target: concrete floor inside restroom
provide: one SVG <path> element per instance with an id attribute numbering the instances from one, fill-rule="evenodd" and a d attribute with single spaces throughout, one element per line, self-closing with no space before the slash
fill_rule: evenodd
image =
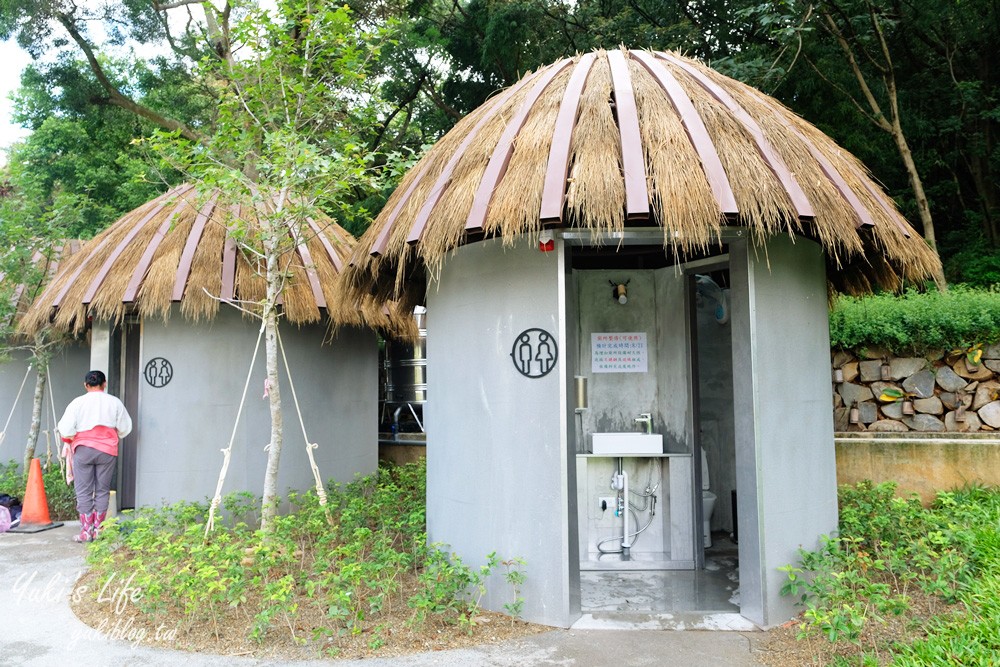
<path id="1" fill-rule="evenodd" d="M 725 536 L 713 536 L 714 545 L 705 552 L 705 568 L 701 570 L 610 570 L 581 572 L 581 609 L 584 616 L 572 627 L 583 629 L 598 628 L 621 629 L 696 629 L 753 630 L 757 627 L 739 614 L 739 574 L 737 546 Z"/>

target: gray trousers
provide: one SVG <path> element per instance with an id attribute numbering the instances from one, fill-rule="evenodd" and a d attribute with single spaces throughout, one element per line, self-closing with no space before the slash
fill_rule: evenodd
<path id="1" fill-rule="evenodd" d="M 77 500 L 77 509 L 80 514 L 89 514 L 96 511 L 98 514 L 107 512 L 109 505 L 109 497 L 111 484 L 116 465 L 116 457 L 89 447 L 82 445 L 77 447 L 73 453 L 73 467 L 74 483 Z"/>

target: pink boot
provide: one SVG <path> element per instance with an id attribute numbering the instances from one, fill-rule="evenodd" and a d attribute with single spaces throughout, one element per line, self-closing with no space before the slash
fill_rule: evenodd
<path id="1" fill-rule="evenodd" d="M 106 517 L 108 512 L 97 513 L 95 512 L 90 516 L 94 518 L 91 523 L 91 539 L 96 540 L 100 534 L 102 529 L 102 524 Z"/>
<path id="2" fill-rule="evenodd" d="M 73 537 L 74 541 L 79 543 L 92 541 L 92 532 L 94 519 L 92 517 L 96 516 L 94 512 L 90 514 L 80 514 L 81 530 L 79 534 Z"/>

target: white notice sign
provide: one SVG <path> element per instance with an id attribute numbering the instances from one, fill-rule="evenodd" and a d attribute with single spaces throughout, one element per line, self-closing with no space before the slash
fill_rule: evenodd
<path id="1" fill-rule="evenodd" d="M 592 367 L 592 373 L 644 373 L 648 371 L 647 339 L 645 332 L 634 332 L 630 333 L 591 333 Z"/>

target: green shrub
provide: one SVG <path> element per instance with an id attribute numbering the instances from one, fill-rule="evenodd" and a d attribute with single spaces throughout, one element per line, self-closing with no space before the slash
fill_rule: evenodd
<path id="1" fill-rule="evenodd" d="M 788 576 L 782 593 L 797 596 L 804 609 L 799 638 L 807 638 L 819 634 L 841 647 L 835 664 L 885 664 L 904 665 L 993 665 L 1000 648 L 1000 492 L 977 487 L 939 493 L 931 508 L 923 508 L 916 498 L 896 498 L 894 484 L 863 482 L 840 490 L 840 529 L 838 537 L 824 537 L 819 551 L 800 551 L 801 565 L 781 568 Z M 952 611 L 928 618 L 918 616 L 910 606 L 918 589 L 929 600 L 938 600 L 942 611 L 945 603 L 956 603 Z M 914 640 L 902 643 L 891 631 L 883 638 L 876 629 L 894 618 L 902 619 L 905 627 L 919 630 Z M 855 661 L 844 657 L 844 644 L 855 647 Z"/>
<path id="2" fill-rule="evenodd" d="M 110 524 L 102 538 L 89 546 L 88 559 L 97 578 L 94 590 L 126 572 L 132 587 L 143 592 L 137 610 L 155 617 L 166 614 L 215 625 L 224 614 L 246 626 L 246 638 L 261 642 L 269 633 L 284 628 L 296 642 L 318 641 L 335 650 L 341 637 L 363 637 L 371 651 L 382 646 L 390 633 L 382 611 L 403 610 L 414 627 L 429 623 L 454 625 L 472 632 L 487 578 L 496 570 L 513 588 L 512 614 L 521 612 L 518 586 L 523 582 L 520 559 L 505 561 L 489 553 L 486 565 L 474 570 L 438 546 L 427 544 L 425 515 L 426 473 L 424 460 L 417 463 L 379 468 L 378 473 L 345 485 L 330 485 L 327 508 L 320 505 L 314 492 L 289 495 L 290 511 L 274 518 L 273 531 L 265 535 L 257 531 L 255 509 L 260 500 L 245 492 L 226 496 L 216 529 L 205 537 L 205 522 L 208 506 L 204 503 L 179 503 L 167 507 L 126 512 Z M 299 610 L 308 608 L 326 620 L 319 627 L 300 620 Z"/>
<path id="3" fill-rule="evenodd" d="M 55 462 L 47 467 L 43 459 L 42 466 L 42 475 L 51 519 L 55 521 L 63 521 L 77 518 L 75 492 L 74 487 L 66 482 L 64 473 Z M 0 464 L 0 492 L 23 499 L 27 486 L 27 476 L 19 471 L 19 462 L 12 460 L 5 464 Z"/>
<path id="4" fill-rule="evenodd" d="M 831 345 L 837 349 L 859 350 L 873 347 L 884 348 L 895 354 L 921 354 L 933 350 L 965 349 L 976 343 L 989 344 L 1000 341 L 1000 289 L 974 289 L 957 286 L 946 293 L 909 291 L 901 296 L 882 294 L 859 297 L 840 296 L 829 314 Z"/>

